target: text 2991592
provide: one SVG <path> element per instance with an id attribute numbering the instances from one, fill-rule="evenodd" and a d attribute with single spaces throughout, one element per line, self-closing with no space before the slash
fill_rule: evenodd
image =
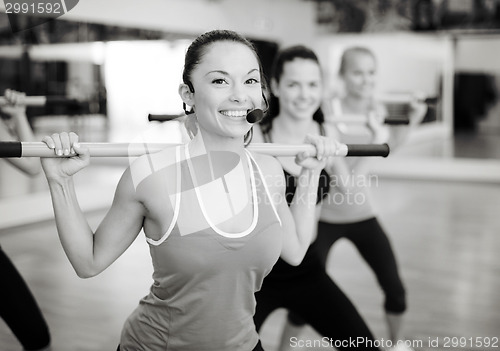
<path id="1" fill-rule="evenodd" d="M 24 2 L 12 1 L 5 1 L 5 12 L 8 14 L 17 14 L 34 15 L 57 16 L 64 14 L 65 12 L 63 5 L 61 1 L 49 1 L 28 1 Z"/>

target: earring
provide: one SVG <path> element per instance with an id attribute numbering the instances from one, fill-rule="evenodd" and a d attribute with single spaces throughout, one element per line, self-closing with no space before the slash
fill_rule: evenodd
<path id="1" fill-rule="evenodd" d="M 188 111 L 187 109 L 187 105 L 183 102 L 183 109 L 186 115 L 188 115 L 194 113 L 194 111 L 191 107 L 191 110 Z"/>

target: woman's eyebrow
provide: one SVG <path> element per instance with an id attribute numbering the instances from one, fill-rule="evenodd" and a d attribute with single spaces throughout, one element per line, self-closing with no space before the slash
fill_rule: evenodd
<path id="1" fill-rule="evenodd" d="M 227 76 L 229 76 L 229 73 L 225 71 L 221 70 L 212 70 L 214 71 L 210 71 L 204 75 L 206 76 L 210 74 L 215 73 L 221 74 Z M 259 69 L 255 68 L 253 69 L 252 69 L 246 74 L 248 75 L 254 72 L 259 72 Z"/>
<path id="2" fill-rule="evenodd" d="M 204 75 L 206 76 L 213 73 L 216 73 L 228 76 L 230 74 L 226 72 L 221 70 L 212 70 L 214 71 L 210 71 Z"/>

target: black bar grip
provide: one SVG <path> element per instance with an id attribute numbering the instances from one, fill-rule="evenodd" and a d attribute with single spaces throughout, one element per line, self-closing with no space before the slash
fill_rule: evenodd
<path id="1" fill-rule="evenodd" d="M 148 121 L 155 121 L 164 122 L 173 120 L 183 116 L 185 115 L 177 115 L 159 114 L 149 114 L 148 117 Z"/>
<path id="2" fill-rule="evenodd" d="M 74 98 L 69 98 L 62 96 L 46 96 L 46 100 L 45 104 L 48 105 L 67 105 L 78 106 L 80 103 L 80 101 Z"/>
<path id="3" fill-rule="evenodd" d="M 389 155 L 390 151 L 389 145 L 386 143 L 384 144 L 347 144 L 347 157 L 356 156 L 377 156 L 386 157 Z"/>
<path id="4" fill-rule="evenodd" d="M 408 125 L 410 122 L 408 117 L 406 116 L 404 117 L 386 117 L 384 121 L 385 124 L 394 125 Z"/>
<path id="5" fill-rule="evenodd" d="M 22 157 L 22 146 L 21 142 L 17 141 L 0 141 L 0 158 L 18 158 Z"/>

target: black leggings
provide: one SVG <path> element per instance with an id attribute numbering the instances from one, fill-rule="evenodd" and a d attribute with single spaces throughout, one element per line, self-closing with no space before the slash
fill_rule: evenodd
<path id="1" fill-rule="evenodd" d="M 37 350 L 47 347 L 50 343 L 50 333 L 46 322 L 36 302 L 27 285 L 9 258 L 0 247 L 0 280 L 2 283 L 0 290 L 0 316 L 10 328 L 25 350 Z"/>
<path id="2" fill-rule="evenodd" d="M 354 244 L 361 255 L 374 272 L 381 287 L 385 295 L 385 302 L 384 307 L 387 312 L 398 314 L 403 313 L 406 309 L 406 302 L 405 289 L 399 275 L 396 260 L 389 240 L 383 229 L 376 218 L 372 218 L 367 220 L 355 223 L 343 224 L 333 224 L 324 222 L 320 222 L 318 226 L 318 235 L 316 241 L 319 255 L 323 265 L 325 266 L 328 254 L 333 244 L 339 239 L 344 237 L 348 239 Z"/>
<path id="3" fill-rule="evenodd" d="M 349 342 L 360 337 L 372 343 L 375 341 L 373 336 L 366 324 L 352 303 L 336 284 L 330 278 L 326 272 L 317 253 L 315 242 L 309 249 L 301 265 L 294 267 L 280 259 L 269 274 L 264 280 L 261 290 L 255 294 L 257 302 L 254 319 L 258 332 L 268 316 L 277 308 L 285 308 L 299 317 L 314 328 L 318 333 L 336 344 L 342 345 L 336 348 L 342 350 L 353 350 Z M 374 346 L 360 345 L 362 350 L 380 350 Z"/>

